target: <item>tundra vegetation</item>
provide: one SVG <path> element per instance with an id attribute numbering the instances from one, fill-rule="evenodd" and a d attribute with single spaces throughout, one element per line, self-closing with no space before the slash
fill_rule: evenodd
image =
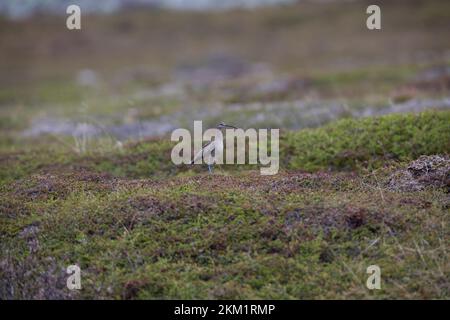
<path id="1" fill-rule="evenodd" d="M 45 15 L 18 21 L 0 17 L 0 62 L 0 93 L 0 299 L 104 299 L 276 299 L 365 298 L 448 299 L 450 287 L 449 235 L 450 183 L 450 58 L 448 54 L 449 1 L 393 1 L 383 5 L 382 31 L 366 30 L 366 1 L 315 3 L 214 13 L 131 10 L 112 15 L 83 16 L 83 31 L 67 31 L 61 17 Z M 172 164 L 170 133 L 174 128 L 188 127 L 195 119 L 212 126 L 221 121 L 245 128 L 280 128 L 280 171 L 274 176 L 261 176 L 258 165 L 217 165 L 212 176 L 205 167 Z M 68 290 L 66 268 L 75 263 L 81 268 L 81 290 Z M 367 269 L 371 264 L 381 267 L 381 290 L 367 290 Z"/>

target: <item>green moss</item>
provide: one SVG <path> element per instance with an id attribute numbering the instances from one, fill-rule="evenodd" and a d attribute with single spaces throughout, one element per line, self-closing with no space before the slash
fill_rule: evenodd
<path id="1" fill-rule="evenodd" d="M 385 168 L 393 158 L 401 165 L 420 154 L 448 152 L 449 112 L 427 112 L 415 115 L 391 115 L 378 118 L 340 121 L 321 128 L 288 133 L 283 136 L 282 151 L 284 170 L 275 176 L 260 176 L 256 169 L 241 171 L 226 167 L 220 169 L 215 175 L 174 167 L 169 160 L 172 143 L 156 140 L 125 146 L 123 150 L 98 154 L 78 155 L 59 150 L 10 154 L 2 160 L 11 170 L 2 170 L 0 214 L 0 297 L 5 298 L 98 298 L 131 299 L 165 298 L 180 299 L 218 299 L 405 298 L 448 298 L 448 256 L 444 245 L 450 236 L 448 230 L 448 195 L 441 190 L 429 188 L 421 192 L 403 193 L 388 189 L 385 184 L 394 168 Z M 82 291 L 73 292 L 65 289 L 65 278 L 60 271 L 75 263 L 82 268 Z M 365 286 L 367 265 L 378 264 L 382 269 L 382 290 L 370 293 Z M 385 167 L 366 176 L 365 171 L 300 173 L 304 170 L 366 168 L 380 167 Z"/>
<path id="2" fill-rule="evenodd" d="M 288 167 L 294 169 L 314 170 L 331 168 L 336 169 L 353 169 L 357 167 L 365 167 L 374 168 L 382 166 L 387 160 L 398 160 L 402 161 L 414 159 L 423 154 L 441 154 L 450 152 L 450 112 L 426 112 L 419 114 L 394 114 L 375 118 L 353 119 L 344 119 L 317 129 L 308 129 L 288 134 L 283 143 L 285 156 L 289 158 Z"/>

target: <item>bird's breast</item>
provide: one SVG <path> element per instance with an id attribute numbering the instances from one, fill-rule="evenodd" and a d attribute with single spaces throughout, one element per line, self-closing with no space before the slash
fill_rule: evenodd
<path id="1" fill-rule="evenodd" d="M 215 144 L 215 147 L 217 151 L 223 152 L 224 146 L 223 141 L 222 139 L 218 139 Z"/>

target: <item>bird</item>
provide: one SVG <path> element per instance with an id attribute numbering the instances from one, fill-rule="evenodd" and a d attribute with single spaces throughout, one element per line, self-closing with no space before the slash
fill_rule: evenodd
<path id="1" fill-rule="evenodd" d="M 195 155 L 193 161 L 192 159 L 191 165 L 195 163 L 196 160 L 200 159 L 205 156 L 208 158 L 203 158 L 208 165 L 208 169 L 210 174 L 212 174 L 212 165 L 211 163 L 214 157 L 216 152 L 222 153 L 224 148 L 223 137 L 223 133 L 221 138 L 217 137 L 216 136 L 214 140 L 210 141 L 203 145 L 201 150 Z M 234 129 L 238 129 L 237 127 L 230 125 L 225 124 L 224 122 L 220 122 L 215 128 L 221 130 L 229 128 Z"/>

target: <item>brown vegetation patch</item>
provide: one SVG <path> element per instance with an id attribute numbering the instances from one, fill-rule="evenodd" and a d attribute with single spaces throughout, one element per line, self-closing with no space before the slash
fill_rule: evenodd
<path id="1" fill-rule="evenodd" d="M 354 173 L 335 173 L 333 174 L 325 172 L 312 173 L 296 172 L 281 172 L 273 176 L 263 176 L 256 172 L 247 172 L 238 176 L 210 175 L 205 175 L 193 177 L 172 179 L 167 185 L 171 187 L 185 185 L 193 185 L 199 188 L 210 191 L 237 190 L 243 190 L 251 192 L 256 191 L 265 193 L 269 192 L 274 193 L 289 193 L 298 191 L 304 189 L 317 189 L 330 186 L 335 189 L 345 186 L 349 179 L 354 179 Z"/>
<path id="2" fill-rule="evenodd" d="M 426 187 L 445 188 L 448 193 L 450 190 L 450 159 L 446 156 L 432 155 L 434 156 L 422 156 L 418 159 L 410 163 L 407 168 L 396 171 L 390 178 L 388 182 L 388 188 L 397 191 L 419 191 L 425 189 Z"/>
<path id="3" fill-rule="evenodd" d="M 18 218 L 19 216 L 28 215 L 31 211 L 24 205 L 22 201 L 19 201 L 13 198 L 7 197 L 6 197 L 0 201 L 0 216 L 8 218 Z"/>
<path id="4" fill-rule="evenodd" d="M 64 268 L 58 266 L 54 258 L 39 259 L 36 255 L 31 254 L 23 259 L 19 259 L 8 255 L 0 260 L 0 295 L 1 299 L 35 299 L 39 300 L 60 299 L 72 299 L 76 297 L 76 290 L 72 291 L 67 289 L 66 284 L 67 275 Z"/>
<path id="5" fill-rule="evenodd" d="M 123 292 L 122 293 L 122 298 L 128 300 L 136 298 L 140 290 L 144 288 L 148 285 L 148 281 L 144 280 L 130 280 L 125 283 Z"/>
<path id="6" fill-rule="evenodd" d="M 332 229 L 343 230 L 352 230 L 366 226 L 374 231 L 382 224 L 395 228 L 399 227 L 399 216 L 387 211 L 377 210 L 372 210 L 367 208 L 347 205 L 339 207 L 310 207 L 300 208 L 287 212 L 285 216 L 284 228 L 285 232 L 289 233 L 300 230 L 311 231 L 315 232 L 322 231 L 328 234 Z"/>
<path id="7" fill-rule="evenodd" d="M 76 171 L 69 170 L 61 173 L 62 169 L 58 170 L 49 171 L 48 168 L 41 173 L 35 174 L 27 178 L 22 179 L 12 184 L 12 191 L 14 195 L 26 200 L 45 200 L 51 198 L 65 199 L 69 194 L 75 190 L 82 189 L 95 192 L 110 191 L 115 190 L 117 183 L 117 179 L 113 178 L 109 174 L 92 172 L 85 169 L 80 169 Z"/>

